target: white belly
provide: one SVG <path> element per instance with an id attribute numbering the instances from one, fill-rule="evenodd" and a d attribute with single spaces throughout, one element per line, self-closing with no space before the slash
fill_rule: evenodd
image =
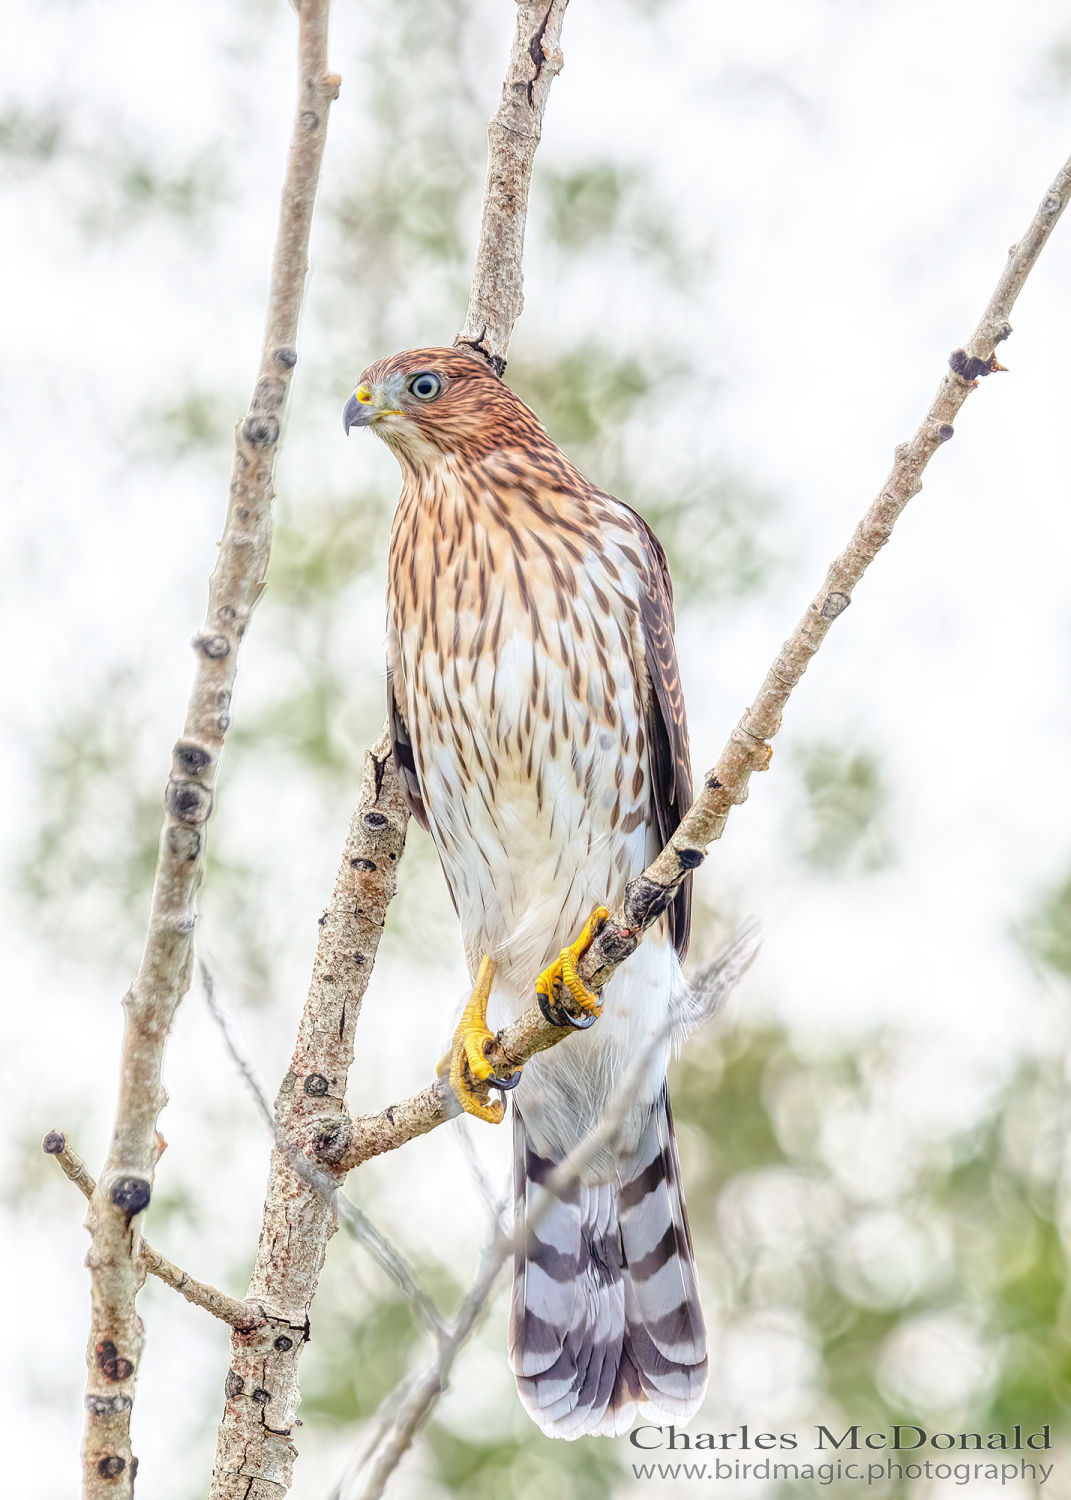
<path id="1" fill-rule="evenodd" d="M 640 873 L 658 846 L 649 830 L 651 783 L 643 698 L 648 689 L 638 600 L 641 581 L 608 531 L 603 533 L 603 554 L 617 558 L 616 583 L 607 577 L 599 554 L 589 553 L 575 571 L 567 599 L 556 593 L 550 571 L 532 566 L 520 580 L 512 564 L 469 569 L 483 543 L 444 552 L 430 529 L 413 542 L 413 575 L 429 580 L 426 593 L 412 594 L 408 611 L 396 608 L 387 640 L 395 691 L 407 723 L 427 818 L 458 910 L 471 975 L 486 952 L 497 964 L 490 1016 L 498 1027 L 534 1004 L 536 977 L 578 933 L 595 905 L 619 903 L 628 880 Z M 629 1061 L 654 1036 L 663 1037 L 636 1092 L 636 1130 L 663 1082 L 670 1043 L 664 1031 L 685 990 L 676 955 L 661 931 L 653 931 L 603 991 L 604 1014 L 594 1027 L 530 1061 L 515 1096 L 536 1149 L 558 1158 L 591 1129 Z"/>

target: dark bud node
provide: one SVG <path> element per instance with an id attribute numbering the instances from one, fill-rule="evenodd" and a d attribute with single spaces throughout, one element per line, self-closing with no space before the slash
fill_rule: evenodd
<path id="1" fill-rule="evenodd" d="M 272 357 L 276 366 L 282 369 L 293 369 L 297 362 L 297 352 L 293 347 L 283 346 L 275 350 Z"/>
<path id="2" fill-rule="evenodd" d="M 950 356 L 948 362 L 951 369 L 967 381 L 972 381 L 990 373 L 988 362 L 969 356 L 963 348 L 955 350 Z"/>
<path id="3" fill-rule="evenodd" d="M 376 832 L 380 832 L 384 829 L 389 826 L 389 820 L 384 814 L 375 811 L 371 811 L 364 815 L 363 821 L 364 825 L 369 829 Z"/>
<path id="4" fill-rule="evenodd" d="M 834 619 L 840 615 L 851 603 L 850 597 L 844 593 L 836 592 L 830 592 L 823 602 L 820 613 L 823 618 Z"/>
<path id="5" fill-rule="evenodd" d="M 707 789 L 713 791 L 718 790 L 722 788 L 722 784 L 716 776 L 708 779 L 705 784 Z"/>
<path id="6" fill-rule="evenodd" d="M 318 115 L 312 111 L 303 111 L 299 117 L 302 128 L 309 131 L 316 129 L 320 123 Z"/>
<path id="7" fill-rule="evenodd" d="M 114 1343 L 110 1341 L 104 1341 L 97 1345 L 95 1350 L 98 1366 L 108 1381 L 119 1382 L 129 1379 L 134 1374 L 134 1366 L 131 1360 L 119 1356 Z"/>
<path id="8" fill-rule="evenodd" d="M 97 1468 L 99 1475 L 103 1478 L 110 1479 L 119 1477 L 124 1471 L 126 1467 L 126 1461 L 118 1455 L 113 1455 L 102 1458 L 98 1461 Z"/>
<path id="9" fill-rule="evenodd" d="M 705 852 L 695 849 L 682 849 L 677 851 L 677 856 L 682 867 L 687 870 L 698 868 L 705 858 Z"/>
<path id="10" fill-rule="evenodd" d="M 278 1352 L 288 1352 L 293 1346 L 294 1340 L 285 1335 L 281 1335 L 275 1339 L 273 1346 Z"/>
<path id="11" fill-rule="evenodd" d="M 308 1075 L 305 1079 L 303 1087 L 307 1096 L 322 1097 L 327 1095 L 329 1088 L 329 1081 L 322 1075 L 316 1073 Z"/>
<path id="12" fill-rule="evenodd" d="M 175 746 L 173 752 L 174 761 L 181 774 L 193 776 L 201 772 L 210 764 L 212 757 L 210 752 L 201 746 L 188 741 L 178 741 Z"/>
<path id="13" fill-rule="evenodd" d="M 126 1215 L 128 1219 L 148 1208 L 151 1197 L 151 1185 L 145 1178 L 130 1176 L 117 1179 L 111 1186 L 109 1193 L 110 1201 Z"/>
<path id="14" fill-rule="evenodd" d="M 353 961 L 358 965 L 363 965 L 366 961 L 366 956 L 358 951 L 353 954 Z"/>
<path id="15" fill-rule="evenodd" d="M 318 1160 L 328 1165 L 335 1166 L 340 1163 L 351 1141 L 351 1133 L 347 1123 L 343 1121 L 320 1133 L 316 1138 L 315 1153 Z"/>
<path id="16" fill-rule="evenodd" d="M 230 651 L 230 644 L 225 635 L 198 635 L 193 642 L 194 647 L 198 650 L 207 658 L 213 660 L 221 660 L 227 657 Z"/>
<path id="17" fill-rule="evenodd" d="M 252 1394 L 252 1400 L 257 1404 L 262 1406 L 268 1404 L 271 1399 L 270 1392 L 262 1388 L 256 1388 Z"/>
<path id="18" fill-rule="evenodd" d="M 225 1382 L 225 1395 L 228 1400 L 232 1399 L 241 1394 L 244 1388 L 244 1380 L 233 1368 L 228 1370 Z"/>
<path id="19" fill-rule="evenodd" d="M 46 1134 L 42 1143 L 44 1153 L 58 1155 L 66 1149 L 66 1139 L 63 1133 L 56 1131 L 51 1131 Z"/>
<path id="20" fill-rule="evenodd" d="M 945 442 L 951 439 L 954 435 L 954 429 L 952 425 L 946 423 L 940 425 L 937 431 L 937 436 L 941 442 Z"/>
<path id="21" fill-rule="evenodd" d="M 666 910 L 677 894 L 677 886 L 664 886 L 641 875 L 627 886 L 624 905 L 626 919 L 630 927 L 644 929 L 659 915 Z"/>
<path id="22" fill-rule="evenodd" d="M 280 422 L 274 415 L 250 414 L 242 425 L 242 436 L 253 448 L 266 448 L 277 442 L 280 434 Z"/>
<path id="23" fill-rule="evenodd" d="M 212 801 L 211 795 L 204 789 L 194 784 L 170 781 L 165 792 L 165 805 L 168 811 L 177 821 L 189 825 L 204 823 L 211 811 Z"/>
<path id="24" fill-rule="evenodd" d="M 375 862 L 366 858 L 356 857 L 350 860 L 351 867 L 357 870 L 367 872 L 374 872 L 377 868 Z"/>

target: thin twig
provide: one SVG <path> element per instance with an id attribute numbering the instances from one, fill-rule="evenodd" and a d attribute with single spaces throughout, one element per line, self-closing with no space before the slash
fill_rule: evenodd
<path id="1" fill-rule="evenodd" d="M 745 801 L 751 774 L 767 767 L 785 705 L 833 622 L 850 604 L 853 590 L 889 536 L 900 511 L 921 488 L 921 476 L 933 453 L 953 436 L 952 420 L 980 378 L 995 367 L 995 348 L 1012 333 L 1008 319 L 1019 292 L 1071 196 L 1071 161 L 1067 162 L 1048 191 L 1021 242 L 1014 247 L 982 319 L 965 348 L 954 351 L 931 406 L 914 437 L 896 449 L 893 469 L 842 554 L 831 564 L 821 589 L 772 665 L 753 704 L 736 727 L 715 768 L 706 775 L 701 792 L 660 855 L 645 872 L 628 884 L 622 908 L 613 914 L 577 967 L 590 988 L 599 989 L 635 950 L 644 932 L 669 905 L 680 882 L 702 862 L 708 845 L 721 836 L 731 807 Z M 329 1144 L 332 1163 L 347 1171 L 371 1156 L 388 1152 L 444 1123 L 458 1112 L 448 1080 L 438 1079 L 423 1091 L 377 1114 L 355 1119 L 328 1143 L 308 1142 L 314 1154 Z M 554 1028 L 534 1006 L 501 1032 L 487 1056 L 501 1075 L 570 1034 Z"/>
<path id="2" fill-rule="evenodd" d="M 682 1018 L 674 1016 L 636 1053 L 619 1082 L 598 1124 L 547 1178 L 539 1204 L 508 1234 L 496 1225 L 481 1257 L 478 1273 L 447 1336 L 441 1340 L 433 1360 L 416 1376 L 407 1376 L 391 1394 L 397 1401 L 396 1415 L 379 1423 L 373 1441 L 366 1445 L 361 1461 L 349 1472 L 352 1482 L 336 1486 L 337 1500 L 381 1500 L 387 1482 L 446 1387 L 456 1358 L 474 1331 L 506 1261 L 528 1245 L 556 1199 L 567 1193 L 601 1151 L 616 1142 L 651 1060 L 671 1035 L 682 1030 Z M 699 975 L 692 1009 L 684 1024 L 691 1033 L 713 1019 L 758 952 L 758 927 L 749 921 Z M 359 1488 L 355 1487 L 363 1469 L 365 1478 Z"/>
<path id="3" fill-rule="evenodd" d="M 327 72 L 327 0 L 301 0 L 299 6 L 299 93 L 272 266 L 265 342 L 249 413 L 238 428 L 228 510 L 203 631 L 194 638 L 196 671 L 183 734 L 174 749 L 146 943 L 139 972 L 124 1002 L 126 1018 L 113 1142 L 87 1217 L 92 1304 L 83 1460 L 86 1500 L 131 1496 L 135 1466 L 130 1445 L 130 1417 L 144 1333 L 134 1303 L 144 1275 L 138 1256 L 138 1218 L 149 1203 L 157 1155 L 156 1122 L 165 1097 L 161 1083 L 163 1051 L 178 1006 L 190 984 L 196 896 L 204 866 L 205 826 L 212 808 L 216 772 L 230 720 L 230 701 L 240 643 L 263 586 L 270 548 L 274 466 L 280 440 L 282 415 L 296 358 L 295 345 L 307 268 L 308 240 L 331 101 L 337 96 L 341 80 Z"/>
<path id="4" fill-rule="evenodd" d="M 523 307 L 522 259 L 531 175 L 550 86 L 564 64 L 559 40 L 568 0 L 517 0 L 517 23 L 500 105 L 488 124 L 488 165 L 477 254 L 465 326 L 454 345 L 476 352 L 499 376 L 504 372 L 509 339 Z"/>
<path id="5" fill-rule="evenodd" d="M 440 1312 L 403 1256 L 360 1208 L 339 1192 L 336 1179 L 314 1166 L 276 1128 L 274 1114 L 266 1091 L 251 1061 L 238 1042 L 231 1020 L 220 998 L 213 974 L 202 957 L 198 966 L 208 1007 L 221 1032 L 227 1051 L 242 1077 L 271 1136 L 291 1167 L 298 1171 L 337 1213 L 341 1223 L 411 1302 L 427 1328 L 438 1338 L 446 1331 Z"/>
<path id="6" fill-rule="evenodd" d="M 231 1020 L 219 998 L 214 976 L 203 957 L 198 958 L 198 969 L 207 1006 L 221 1033 L 225 1047 L 243 1080 L 266 1127 L 274 1139 L 276 1132 L 274 1112 L 268 1095 L 252 1063 L 238 1043 Z"/>
<path id="7" fill-rule="evenodd" d="M 234 1327 L 247 1330 L 264 1322 L 264 1316 L 261 1310 L 228 1296 L 212 1286 L 192 1278 L 142 1238 L 140 1242 L 139 1253 L 145 1270 L 177 1291 L 188 1301 Z M 65 1135 L 59 1131 L 51 1131 L 44 1137 L 43 1150 L 54 1157 L 70 1181 L 75 1184 L 88 1201 L 96 1189 L 96 1183 L 81 1159 L 70 1147 Z"/>
<path id="8" fill-rule="evenodd" d="M 502 1215 L 508 1202 L 508 1190 L 497 1194 L 479 1157 L 470 1132 L 466 1127 L 464 1120 L 459 1120 L 455 1129 L 455 1136 L 459 1149 L 465 1160 L 471 1176 L 486 1205 L 493 1226 L 500 1227 Z"/>

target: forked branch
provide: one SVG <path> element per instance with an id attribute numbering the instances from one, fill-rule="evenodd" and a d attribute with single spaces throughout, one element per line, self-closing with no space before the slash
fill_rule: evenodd
<path id="1" fill-rule="evenodd" d="M 138 1254 L 147 1273 L 156 1277 L 176 1291 L 192 1304 L 200 1307 L 222 1321 L 240 1329 L 250 1329 L 264 1320 L 262 1311 L 220 1292 L 217 1288 L 192 1278 L 141 1237 Z M 96 1184 L 81 1158 L 72 1150 L 63 1132 L 51 1131 L 44 1137 L 43 1150 L 53 1156 L 70 1181 L 90 1200 L 96 1189 Z"/>

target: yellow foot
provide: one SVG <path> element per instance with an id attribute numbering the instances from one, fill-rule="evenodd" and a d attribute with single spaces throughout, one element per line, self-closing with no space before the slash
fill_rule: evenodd
<path id="1" fill-rule="evenodd" d="M 587 988 L 577 972 L 577 963 L 590 946 L 610 914 L 606 907 L 598 906 L 592 912 L 575 942 L 561 951 L 559 958 L 540 975 L 535 986 L 539 1006 L 545 1018 L 554 1026 L 587 1029 L 603 1013 L 599 995 Z"/>
<path id="2" fill-rule="evenodd" d="M 438 1066 L 438 1076 L 448 1073 L 451 1087 L 465 1111 L 490 1123 L 501 1123 L 505 1113 L 505 1103 L 501 1100 L 490 1101 L 489 1088 L 512 1089 L 519 1081 L 522 1071 L 518 1068 L 508 1077 L 499 1079 L 486 1055 L 486 1045 L 495 1039 L 487 1024 L 486 1017 L 495 964 L 485 955 L 479 969 L 475 986 L 455 1033 L 451 1050 Z"/>

